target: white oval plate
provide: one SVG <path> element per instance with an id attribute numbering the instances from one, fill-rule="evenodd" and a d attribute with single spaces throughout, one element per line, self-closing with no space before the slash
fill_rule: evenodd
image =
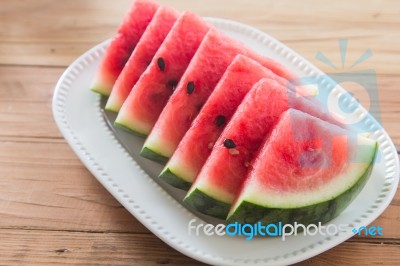
<path id="1" fill-rule="evenodd" d="M 309 258 L 325 251 L 341 243 L 354 235 L 351 231 L 352 228 L 367 225 L 379 216 L 389 204 L 394 196 L 398 185 L 399 165 L 396 150 L 389 136 L 365 110 L 360 111 L 367 115 L 363 121 L 368 128 L 375 129 L 371 136 L 379 141 L 380 159 L 375 165 L 371 177 L 363 190 L 346 210 L 329 224 L 349 224 L 348 231 L 332 236 L 305 236 L 301 235 L 288 237 L 284 242 L 279 238 L 258 238 L 248 241 L 241 237 L 195 235 L 188 232 L 188 222 L 195 218 L 198 225 L 206 217 L 196 215 L 185 208 L 178 199 L 182 197 L 182 192 L 158 183 L 157 176 L 161 169 L 160 166 L 137 156 L 143 141 L 123 132 L 118 138 L 128 138 L 132 143 L 129 151 L 122 146 L 103 118 L 101 104 L 101 97 L 89 90 L 90 84 L 105 49 L 109 42 L 107 41 L 93 48 L 77 59 L 64 73 L 57 84 L 53 100 L 53 111 L 56 122 L 65 138 L 79 158 L 106 189 L 130 212 L 151 231 L 167 244 L 186 255 L 200 261 L 216 265 L 292 264 Z M 323 74 L 317 68 L 300 56 L 270 36 L 251 27 L 227 20 L 208 18 L 218 29 L 243 42 L 253 49 L 278 61 L 302 76 L 309 76 Z M 331 88 L 337 95 L 344 91 L 340 88 Z"/>

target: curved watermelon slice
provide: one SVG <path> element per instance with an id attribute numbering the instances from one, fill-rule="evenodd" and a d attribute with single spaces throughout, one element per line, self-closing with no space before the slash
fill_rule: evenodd
<path id="1" fill-rule="evenodd" d="M 312 224 L 324 223 L 334 218 L 346 208 L 364 186 L 370 174 L 377 149 L 377 142 L 360 136 L 357 142 L 353 137 L 351 132 L 296 110 L 289 110 L 283 114 L 279 122 L 262 148 L 250 171 L 236 200 L 229 214 L 229 220 L 244 223 L 253 223 L 259 221 L 271 223 L 281 222 L 285 224 L 301 223 L 305 225 Z"/>
<path id="2" fill-rule="evenodd" d="M 275 61 L 258 55 L 238 41 L 232 39 L 216 30 L 210 30 L 205 37 L 184 74 L 175 91 L 168 101 L 151 132 L 146 140 L 141 153 L 144 157 L 160 162 L 164 163 L 170 158 L 193 121 L 221 78 L 225 71 L 236 55 L 240 54 L 245 55 L 257 61 L 274 72 L 280 73 L 283 77 L 289 79 L 295 77 L 292 73 Z"/>
<path id="3" fill-rule="evenodd" d="M 229 211 L 231 205 L 235 197 L 238 193 L 241 185 L 251 164 L 253 158 L 266 137 L 269 135 L 282 113 L 292 107 L 306 112 L 325 120 L 332 121 L 331 117 L 327 116 L 320 110 L 324 109 L 316 102 L 310 101 L 303 97 L 296 98 L 296 94 L 272 79 L 262 79 L 250 90 L 215 144 L 211 153 L 184 200 L 191 206 L 201 212 L 219 218 L 225 219 Z"/>
<path id="4" fill-rule="evenodd" d="M 154 15 L 154 16 L 130 57 L 124 68 L 115 83 L 106 105 L 106 109 L 111 111 L 118 112 L 129 94 L 129 93 L 147 67 L 150 63 L 158 49 L 173 26 L 179 15 L 177 11 L 167 7 L 160 7 Z"/>
<path id="5" fill-rule="evenodd" d="M 284 87 L 287 82 L 257 62 L 243 55 L 237 55 L 226 71 L 189 129 L 182 139 L 173 155 L 161 173 L 160 178 L 175 187 L 187 190 L 195 178 L 208 157 L 214 144 L 231 118 L 233 114 L 245 96 L 255 83 L 264 78 L 270 78 L 278 82 Z"/>
<path id="6" fill-rule="evenodd" d="M 154 57 L 151 63 L 134 87 L 123 105 L 115 121 L 116 125 L 124 127 L 137 134 L 143 136 L 148 135 L 155 123 L 157 119 L 194 55 L 207 32 L 211 26 L 198 16 L 188 11 L 182 14 L 173 27 Z"/>
<path id="7" fill-rule="evenodd" d="M 131 54 L 151 20 L 159 5 L 151 0 L 135 0 L 130 9 L 118 29 L 117 33 L 110 43 L 100 64 L 98 70 L 90 88 L 93 91 L 101 94 L 105 96 L 109 96 L 115 82 L 125 65 Z"/>

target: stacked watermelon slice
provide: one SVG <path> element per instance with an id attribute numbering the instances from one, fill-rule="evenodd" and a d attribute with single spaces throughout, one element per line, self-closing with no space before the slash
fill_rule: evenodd
<path id="1" fill-rule="evenodd" d="M 159 177 L 176 188 L 188 190 L 184 202 L 195 210 L 214 217 L 245 223 L 261 221 L 280 221 L 286 223 L 296 222 L 306 224 L 329 221 L 335 217 L 350 203 L 363 187 L 371 172 L 377 149 L 377 142 L 363 136 L 356 136 L 353 130 L 337 122 L 329 113 L 326 106 L 309 96 L 315 91 L 306 86 L 295 86 L 292 81 L 298 77 L 280 64 L 254 52 L 241 43 L 225 35 L 196 15 L 188 11 L 181 14 L 171 8 L 163 7 L 149 0 L 136 0 L 105 53 L 93 83 L 92 90 L 108 97 L 106 109 L 119 113 L 114 124 L 146 139 L 141 152 L 144 157 L 166 164 Z"/>

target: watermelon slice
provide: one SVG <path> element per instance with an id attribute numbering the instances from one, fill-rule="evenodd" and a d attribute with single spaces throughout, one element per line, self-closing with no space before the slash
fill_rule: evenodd
<path id="1" fill-rule="evenodd" d="M 321 106 L 316 102 L 312 102 L 303 97 L 296 98 L 295 93 L 271 79 L 262 79 L 250 90 L 215 144 L 211 153 L 185 198 L 185 202 L 199 211 L 209 215 L 224 219 L 228 213 L 231 205 L 236 195 L 238 194 L 240 186 L 245 177 L 254 156 L 265 139 L 270 133 L 282 113 L 291 107 L 307 112 L 317 117 L 321 117 L 325 120 L 331 120 L 331 118 L 326 116 L 321 110 Z"/>
<path id="2" fill-rule="evenodd" d="M 128 96 L 131 90 L 147 67 L 150 63 L 158 49 L 173 26 L 179 15 L 177 11 L 167 7 L 160 7 L 155 14 L 153 18 L 133 52 L 121 73 L 116 81 L 106 105 L 106 109 L 112 111 L 119 112 L 122 105 Z"/>
<path id="3" fill-rule="evenodd" d="M 135 0 L 133 3 L 129 11 L 119 27 L 118 32 L 112 40 L 106 51 L 91 86 L 91 90 L 105 96 L 109 96 L 115 82 L 125 65 L 135 47 L 136 46 L 156 11 L 159 5 L 151 0 Z"/>
<path id="4" fill-rule="evenodd" d="M 182 14 L 173 27 L 154 57 L 151 63 L 134 87 L 123 105 L 116 119 L 116 125 L 124 127 L 139 135 L 143 136 L 148 135 L 169 98 L 190 62 L 207 32 L 211 26 L 198 16 L 188 11 Z"/>
<path id="5" fill-rule="evenodd" d="M 257 82 L 263 78 L 269 78 L 277 80 L 281 85 L 285 86 L 286 81 L 273 73 L 271 71 L 255 61 L 242 55 L 238 55 L 227 69 L 220 81 L 185 135 L 171 158 L 161 173 L 160 178 L 175 187 L 187 190 L 195 178 L 211 152 L 211 149 L 242 100 L 247 93 L 253 86 Z"/>
<path id="6" fill-rule="evenodd" d="M 222 76 L 229 65 L 237 54 L 241 54 L 245 55 L 256 60 L 273 71 L 281 73 L 284 78 L 291 78 L 295 75 L 287 71 L 282 71 L 283 67 L 278 63 L 268 58 L 263 57 L 250 50 L 241 43 L 234 40 L 216 30 L 210 30 L 205 37 L 184 74 L 175 91 L 167 103 L 145 143 L 141 155 L 145 157 L 159 162 L 164 163 L 171 157 L 186 132 Z"/>
<path id="7" fill-rule="evenodd" d="M 324 223 L 339 215 L 358 194 L 368 179 L 372 168 L 377 148 L 377 142 L 360 136 L 358 141 L 351 137 L 351 132 L 296 110 L 289 110 L 283 114 L 278 124 L 262 148 L 250 171 L 236 200 L 229 214 L 229 220 L 244 223 L 253 223 L 259 221 L 271 223 L 281 222 L 285 224 L 301 223 L 305 225 L 312 224 Z"/>

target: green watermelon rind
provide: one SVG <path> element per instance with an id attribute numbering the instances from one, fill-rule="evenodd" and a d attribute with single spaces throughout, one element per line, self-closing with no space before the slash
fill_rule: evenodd
<path id="1" fill-rule="evenodd" d="M 253 224 L 258 222 L 267 223 L 274 223 L 281 222 L 285 224 L 294 224 L 294 222 L 300 223 L 306 226 L 312 224 L 325 223 L 335 218 L 352 202 L 365 186 L 371 174 L 376 156 L 378 144 L 375 144 L 372 161 L 366 169 L 352 186 L 332 199 L 320 202 L 307 206 L 296 208 L 270 208 L 251 202 L 243 200 L 227 218 L 228 223 L 232 223 L 236 222 Z"/>
<path id="2" fill-rule="evenodd" d="M 143 147 L 140 153 L 141 156 L 143 157 L 151 160 L 162 164 L 166 164 L 168 161 L 170 159 L 166 157 L 161 155 L 150 149 L 146 147 Z"/>
<path id="3" fill-rule="evenodd" d="M 170 157 L 163 156 L 161 152 L 158 152 L 148 146 L 143 146 L 142 150 L 140 155 L 143 157 L 154 161 L 157 162 L 165 164 L 168 162 L 169 158 Z"/>
<path id="4" fill-rule="evenodd" d="M 146 138 L 147 136 L 147 135 L 138 131 L 136 131 L 125 125 L 124 123 L 115 121 L 113 125 L 114 125 L 114 127 L 122 130 L 129 133 L 142 138 Z"/>
<path id="5" fill-rule="evenodd" d="M 192 208 L 204 214 L 217 218 L 225 220 L 230 210 L 231 204 L 221 201 L 211 197 L 206 193 L 197 188 L 196 188 L 188 194 L 184 199 L 185 203 Z"/>
<path id="6" fill-rule="evenodd" d="M 221 195 L 219 196 L 220 200 L 216 198 L 217 192 L 207 193 L 208 189 L 203 191 L 196 187 L 188 193 L 184 200 L 189 206 L 198 211 L 210 216 L 221 219 L 228 220 L 228 222 L 235 222 L 244 223 L 262 221 L 261 217 L 265 217 L 265 213 L 272 212 L 268 217 L 268 222 L 277 220 L 284 222 L 291 220 L 286 217 L 300 217 L 295 221 L 305 224 L 318 220 L 322 223 L 330 220 L 337 216 L 358 194 L 361 191 L 368 179 L 372 170 L 377 151 L 377 143 L 375 142 L 373 148 L 371 145 L 371 157 L 368 164 L 360 175 L 350 187 L 332 199 L 320 202 L 304 207 L 272 208 L 268 208 L 252 202 L 244 201 L 239 204 L 231 214 L 233 206 L 229 203 L 221 201 Z M 301 213 L 308 213 L 312 210 L 317 213 L 312 220 L 311 216 L 307 216 L 302 220 Z M 332 203 L 340 207 L 330 215 L 328 211 L 332 208 Z M 246 220 L 244 217 L 248 217 Z"/>
<path id="7" fill-rule="evenodd" d="M 101 95 L 107 97 L 110 95 L 109 89 L 106 89 L 105 87 L 97 85 L 94 85 L 90 87 L 90 90 L 93 92 Z"/>
<path id="8" fill-rule="evenodd" d="M 188 191 L 192 183 L 184 180 L 182 177 L 181 179 L 176 173 L 175 174 L 171 168 L 167 168 L 163 170 L 159 176 L 160 179 L 172 186 L 176 188 Z"/>

